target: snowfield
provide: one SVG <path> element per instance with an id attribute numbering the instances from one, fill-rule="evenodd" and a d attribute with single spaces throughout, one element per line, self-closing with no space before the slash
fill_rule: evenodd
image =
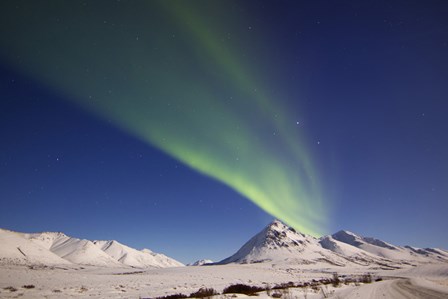
<path id="1" fill-rule="evenodd" d="M 266 287 L 291 282 L 298 283 L 332 277 L 334 271 L 341 275 L 361 275 L 367 272 L 356 268 L 345 268 L 341 269 L 337 267 L 322 269 L 315 268 L 309 265 L 305 267 L 280 264 L 261 263 L 259 264 L 238 264 L 151 269 L 140 271 L 88 266 L 80 268 L 66 267 L 41 267 L 31 268 L 24 266 L 3 266 L 0 271 L 0 298 L 12 298 L 19 296 L 26 298 L 59 298 L 63 297 L 120 298 L 152 298 L 180 293 L 188 295 L 202 288 L 213 288 L 221 293 L 224 288 L 230 285 L 239 283 L 256 286 Z M 310 287 L 304 288 L 294 288 L 272 291 L 270 297 L 267 292 L 261 292 L 259 298 L 270 298 L 275 292 L 284 294 L 282 298 L 324 298 L 324 294 L 331 298 L 448 298 L 448 276 L 432 276 L 428 278 L 423 275 L 432 267 L 427 264 L 420 275 L 419 267 L 413 268 L 413 272 L 408 274 L 407 279 L 399 278 L 397 270 L 389 271 L 385 270 L 375 271 L 369 271 L 374 277 L 383 277 L 383 281 L 357 285 L 353 284 L 336 286 L 326 285 L 319 286 L 315 289 Z M 220 295 L 215 298 L 231 298 L 231 295 Z M 34 285 L 32 289 L 22 288 L 26 285 Z M 11 292 L 7 287 L 12 287 L 18 290 Z M 448 272 L 448 266 L 445 266 L 444 272 Z M 249 296 L 237 295 L 242 298 Z M 439 269 L 433 272 L 440 273 Z"/>
<path id="2" fill-rule="evenodd" d="M 193 266 L 187 267 L 171 258 L 148 250 L 137 250 L 115 241 L 88 241 L 69 237 L 62 233 L 25 234 L 0 229 L 0 298 L 59 298 L 63 297 L 122 298 L 153 298 L 181 293 L 188 296 L 202 288 L 212 288 L 221 294 L 227 286 L 238 284 L 261 287 L 265 290 L 258 292 L 258 298 L 448 298 L 448 252 L 440 249 L 405 247 L 396 246 L 373 238 L 367 238 L 345 231 L 318 239 L 298 232 L 278 221 L 274 221 L 247 242 L 232 256 L 214 264 L 207 260 L 200 260 Z M 213 298 L 244 298 L 249 296 L 242 294 L 213 295 Z M 362 283 L 368 277 L 373 283 Z M 334 283 L 335 272 L 340 282 Z"/>

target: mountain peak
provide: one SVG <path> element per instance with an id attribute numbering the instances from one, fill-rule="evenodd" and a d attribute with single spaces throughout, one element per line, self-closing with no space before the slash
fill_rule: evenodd
<path id="1" fill-rule="evenodd" d="M 275 220 L 270 224 L 259 234 L 261 243 L 258 244 L 258 247 L 266 247 L 270 249 L 288 248 L 290 247 L 299 246 L 304 241 L 300 239 L 305 238 L 305 235 L 296 232 L 293 228 L 286 225 L 282 221 Z"/>
<path id="2" fill-rule="evenodd" d="M 273 220 L 268 226 L 269 227 L 278 227 L 285 226 L 285 224 L 281 221 L 277 219 Z"/>
<path id="3" fill-rule="evenodd" d="M 253 237 L 245 244 L 232 256 L 219 262 L 220 264 L 235 263 L 254 263 L 273 260 L 293 258 L 299 257 L 300 261 L 304 259 L 299 256 L 315 256 L 315 249 L 322 249 L 318 243 L 317 239 L 311 236 L 296 232 L 295 230 L 278 220 L 274 220 L 261 231 Z"/>
<path id="4" fill-rule="evenodd" d="M 334 234 L 333 235 L 337 234 L 342 235 L 347 235 L 355 237 L 359 237 L 358 235 L 350 231 L 346 230 L 340 230 Z"/>
<path id="5" fill-rule="evenodd" d="M 276 219 L 270 223 L 265 229 L 265 230 L 270 231 L 277 231 L 279 232 L 290 231 L 293 233 L 297 233 L 301 235 L 304 235 L 299 232 L 298 232 L 293 228 L 289 226 L 283 222 L 277 219 Z"/>
<path id="6" fill-rule="evenodd" d="M 358 246 L 362 245 L 361 239 L 362 238 L 357 235 L 349 231 L 344 230 L 340 230 L 332 235 L 332 238 L 341 242 L 347 243 L 347 244 L 358 247 Z"/>

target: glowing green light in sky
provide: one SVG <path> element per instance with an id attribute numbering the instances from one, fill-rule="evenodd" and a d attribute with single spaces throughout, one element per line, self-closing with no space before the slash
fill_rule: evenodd
<path id="1" fill-rule="evenodd" d="M 16 12 L 13 5 L 2 8 L 1 42 L 7 46 L 1 48 L 0 56 L 14 66 L 61 92 L 73 101 L 113 122 L 139 138 L 155 146 L 194 169 L 229 186 L 272 215 L 306 233 L 317 234 L 324 227 L 325 211 L 322 205 L 319 185 L 309 156 L 292 117 L 284 109 L 282 99 L 272 95 L 263 83 L 268 78 L 259 71 L 269 72 L 270 63 L 256 63 L 243 54 L 258 50 L 256 46 L 239 46 L 244 36 L 232 35 L 222 30 L 225 13 L 232 14 L 223 7 L 197 6 L 199 2 L 163 1 L 157 4 L 145 2 L 116 3 L 105 6 L 92 2 L 85 6 L 72 2 L 54 3 L 45 7 L 31 2 Z M 230 19 L 226 25 L 237 28 L 239 22 Z"/>

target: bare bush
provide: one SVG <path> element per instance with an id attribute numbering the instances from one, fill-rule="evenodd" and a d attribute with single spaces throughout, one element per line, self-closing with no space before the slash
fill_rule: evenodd
<path id="1" fill-rule="evenodd" d="M 333 273 L 332 284 L 333 287 L 338 287 L 340 283 L 340 280 L 338 275 L 335 271 L 335 273 Z"/>
<path id="2" fill-rule="evenodd" d="M 236 284 L 225 288 L 223 291 L 223 294 L 237 293 L 238 294 L 252 295 L 255 293 L 260 292 L 265 290 L 267 289 L 259 287 L 240 284 Z"/>
<path id="3" fill-rule="evenodd" d="M 11 292 L 16 292 L 17 290 L 17 289 L 11 286 L 9 286 L 2 289 L 7 290 L 9 290 Z"/>
<path id="4" fill-rule="evenodd" d="M 365 274 L 361 276 L 360 281 L 362 283 L 370 283 L 372 282 L 372 278 L 371 274 Z"/>
<path id="5" fill-rule="evenodd" d="M 218 292 L 212 288 L 202 288 L 197 291 L 198 292 L 191 293 L 189 297 L 192 298 L 201 298 L 208 297 L 216 295 L 218 295 Z"/>
<path id="6" fill-rule="evenodd" d="M 165 296 L 157 297 L 154 299 L 181 299 L 188 298 L 188 296 L 180 293 L 176 294 Z"/>

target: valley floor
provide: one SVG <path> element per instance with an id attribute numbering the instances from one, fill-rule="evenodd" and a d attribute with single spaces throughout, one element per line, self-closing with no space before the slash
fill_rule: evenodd
<path id="1" fill-rule="evenodd" d="M 96 298 L 152 298 L 180 293 L 188 295 L 203 287 L 212 288 L 220 292 L 227 286 L 239 283 L 265 287 L 290 282 L 309 282 L 314 279 L 329 278 L 336 272 L 341 276 L 355 277 L 366 273 L 366 269 L 334 268 L 316 269 L 311 265 L 291 266 L 284 264 L 261 263 L 246 265 L 232 265 L 168 268 L 147 270 L 88 267 L 38 267 L 16 266 L 0 266 L 0 298 L 59 298 L 63 297 Z M 406 270 L 387 271 L 381 270 L 367 270 L 375 277 L 381 277 L 385 280 L 369 284 L 347 285 L 342 284 L 335 288 L 329 284 L 315 288 L 293 288 L 260 293 L 258 298 L 270 298 L 275 293 L 283 298 L 444 298 L 448 298 L 448 265 L 436 265 L 423 266 Z M 222 295 L 215 298 L 231 298 L 232 295 Z M 238 299 L 246 295 L 236 295 Z"/>

